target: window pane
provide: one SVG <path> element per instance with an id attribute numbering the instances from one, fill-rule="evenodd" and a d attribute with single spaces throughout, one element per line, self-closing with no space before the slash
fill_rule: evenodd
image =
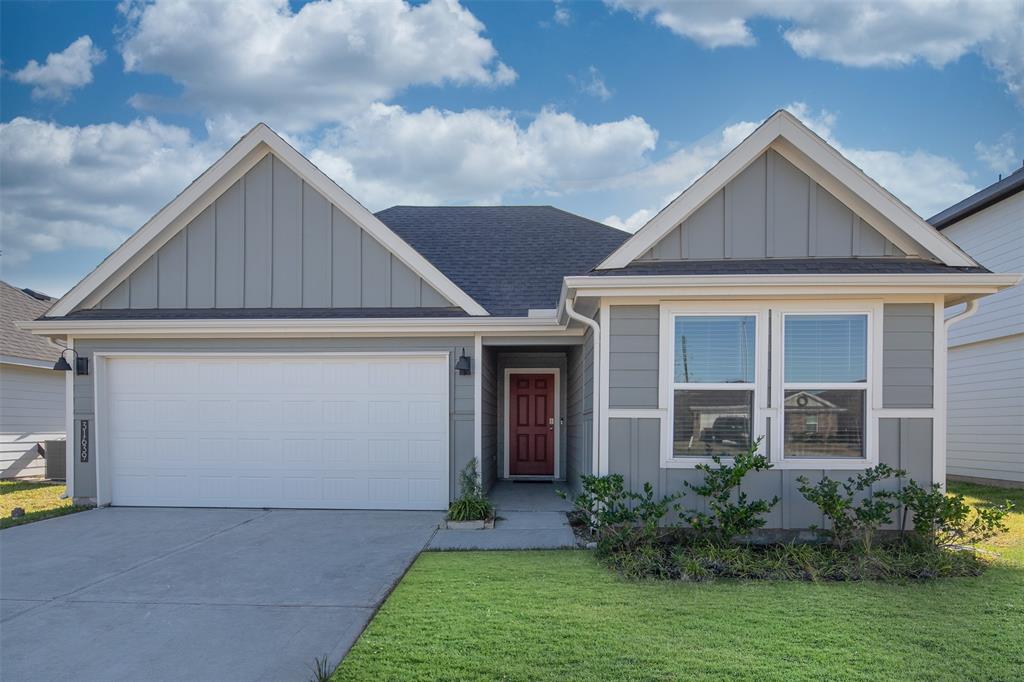
<path id="1" fill-rule="evenodd" d="M 747 450 L 752 442 L 751 427 L 753 412 L 753 391 L 743 390 L 676 390 L 674 404 L 674 435 L 673 454 L 677 457 L 720 455 L 733 455 Z"/>
<path id="2" fill-rule="evenodd" d="M 784 403 L 785 425 L 785 440 L 784 451 L 786 459 L 803 457 L 824 458 L 864 458 L 864 434 L 865 390 L 786 390 Z"/>
<path id="3" fill-rule="evenodd" d="M 845 383 L 866 381 L 867 319 L 865 315 L 786 315 L 785 320 L 784 340 L 785 354 L 785 381 L 791 383 Z"/>
<path id="4" fill-rule="evenodd" d="M 753 383 L 755 368 L 755 316 L 685 316 L 675 318 L 674 349 L 675 383 Z"/>

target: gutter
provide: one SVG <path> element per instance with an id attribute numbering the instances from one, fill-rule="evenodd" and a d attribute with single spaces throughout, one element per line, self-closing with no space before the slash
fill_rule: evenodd
<path id="1" fill-rule="evenodd" d="M 594 320 L 575 311 L 573 305 L 574 299 L 564 298 L 564 309 L 569 318 L 581 322 L 591 329 L 593 333 L 593 354 L 594 376 L 592 391 L 592 414 L 593 422 L 592 451 L 592 471 L 593 475 L 598 475 L 599 465 L 600 417 L 600 401 L 601 357 L 600 347 L 601 329 L 599 324 Z"/>
<path id="2" fill-rule="evenodd" d="M 956 323 L 971 317 L 979 310 L 979 301 L 976 299 L 972 299 L 966 302 L 966 308 L 962 311 L 945 319 L 944 324 L 947 334 L 950 327 Z"/>

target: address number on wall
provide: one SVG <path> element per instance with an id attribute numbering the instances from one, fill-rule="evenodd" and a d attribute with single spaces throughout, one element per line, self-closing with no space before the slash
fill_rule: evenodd
<path id="1" fill-rule="evenodd" d="M 80 434 L 79 438 L 80 446 L 80 462 L 85 463 L 89 462 L 89 421 L 84 419 L 80 421 Z"/>

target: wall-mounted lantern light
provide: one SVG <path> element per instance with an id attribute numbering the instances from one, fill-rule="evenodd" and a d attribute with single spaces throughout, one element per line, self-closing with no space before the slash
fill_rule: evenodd
<path id="1" fill-rule="evenodd" d="M 88 367 L 89 363 L 88 358 L 81 358 L 75 349 L 67 348 L 61 354 L 53 369 L 59 371 L 71 371 L 72 367 L 65 358 L 65 354 L 70 351 L 75 354 L 75 369 L 77 375 L 88 375 L 89 372 Z"/>
<path id="2" fill-rule="evenodd" d="M 460 375 L 471 375 L 471 358 L 466 355 L 465 348 L 462 348 L 462 355 L 456 360 L 455 368 Z"/>

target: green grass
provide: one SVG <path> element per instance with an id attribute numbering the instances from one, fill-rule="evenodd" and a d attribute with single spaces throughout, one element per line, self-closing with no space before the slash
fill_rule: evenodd
<path id="1" fill-rule="evenodd" d="M 0 481 L 0 529 L 85 510 L 88 506 L 75 506 L 70 499 L 59 499 L 65 491 L 65 485 L 46 482 L 12 481 Z M 19 518 L 11 518 L 11 512 L 17 506 L 25 510 L 25 515 Z"/>
<path id="2" fill-rule="evenodd" d="M 1013 533 L 988 547 L 1003 554 L 983 576 L 916 583 L 775 583 L 721 581 L 709 584 L 626 582 L 598 565 L 591 553 L 578 551 L 422 553 L 334 675 L 334 680 L 506 679 L 511 680 L 1020 680 L 1024 669 L 1024 496 L 1022 492 L 956 484 L 950 487 L 983 503 L 1016 498 L 1018 508 L 1010 521 Z"/>

